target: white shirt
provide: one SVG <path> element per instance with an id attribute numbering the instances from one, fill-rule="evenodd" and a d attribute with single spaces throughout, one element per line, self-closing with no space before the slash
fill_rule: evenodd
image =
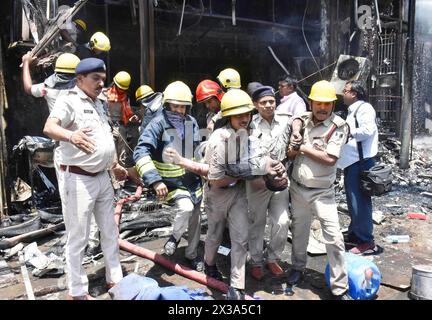
<path id="1" fill-rule="evenodd" d="M 378 153 L 378 129 L 376 123 L 376 113 L 374 108 L 369 103 L 359 100 L 348 107 L 348 115 L 346 121 L 349 126 L 352 138 L 343 146 L 340 159 L 338 160 L 337 165 L 339 168 L 343 169 L 351 165 L 360 160 L 357 146 L 357 142 L 362 142 L 363 158 L 365 159 L 373 157 Z M 359 109 L 356 115 L 359 127 L 356 129 L 354 114 L 359 107 Z"/>
<path id="2" fill-rule="evenodd" d="M 115 147 L 113 138 L 109 124 L 107 111 L 104 105 L 103 96 L 101 95 L 94 101 L 76 86 L 65 94 L 58 98 L 53 109 L 50 114 L 49 118 L 55 118 L 61 121 L 61 127 L 74 131 L 89 127 L 93 130 L 87 134 L 96 142 L 96 149 L 92 154 L 87 154 L 68 142 L 60 141 L 60 144 L 55 153 L 55 160 L 57 164 L 70 165 L 74 165 L 93 173 L 99 172 L 107 169 L 112 165 L 115 154 Z"/>
<path id="3" fill-rule="evenodd" d="M 285 114 L 290 114 L 294 116 L 300 115 L 306 112 L 306 105 L 303 99 L 295 92 L 294 92 L 286 96 L 282 97 L 281 100 L 281 104 L 278 105 L 276 109 L 276 113 Z"/>
<path id="4" fill-rule="evenodd" d="M 59 97 L 67 92 L 69 90 L 60 90 L 51 88 L 46 86 L 45 83 L 38 83 L 40 84 L 35 84 L 31 86 L 31 94 L 35 97 L 39 98 L 41 97 L 45 98 L 46 101 L 50 112 L 51 112 L 53 108 L 58 97 Z"/>

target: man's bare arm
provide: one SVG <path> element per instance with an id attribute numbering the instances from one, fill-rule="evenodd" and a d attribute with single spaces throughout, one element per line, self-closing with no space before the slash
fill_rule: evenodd
<path id="1" fill-rule="evenodd" d="M 32 56 L 30 51 L 23 55 L 22 59 L 23 67 L 22 65 L 23 75 L 23 87 L 25 92 L 30 95 L 31 94 L 32 80 L 30 70 L 30 65 L 34 62 L 36 58 Z"/>

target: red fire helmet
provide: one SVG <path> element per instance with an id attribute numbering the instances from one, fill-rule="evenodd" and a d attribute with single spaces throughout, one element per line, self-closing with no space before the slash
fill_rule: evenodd
<path id="1" fill-rule="evenodd" d="M 224 94 L 224 92 L 220 86 L 215 82 L 211 80 L 202 80 L 198 85 L 196 91 L 196 99 L 199 103 L 213 96 L 217 98 L 220 102 L 221 101 Z"/>

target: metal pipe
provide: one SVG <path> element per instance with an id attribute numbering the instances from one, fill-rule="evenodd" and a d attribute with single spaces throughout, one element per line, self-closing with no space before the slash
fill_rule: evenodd
<path id="1" fill-rule="evenodd" d="M 181 35 L 181 31 L 182 27 L 184 14 L 185 10 L 185 6 L 186 0 L 183 0 L 182 9 L 180 22 L 179 27 L 177 34 L 177 36 L 180 36 Z"/>
<path id="2" fill-rule="evenodd" d="M 236 0 L 232 0 L 232 25 L 235 26 L 236 26 L 236 12 L 235 8 L 236 4 Z"/>
<path id="3" fill-rule="evenodd" d="M 382 31 L 380 19 L 379 13 L 378 0 L 375 0 L 375 6 L 377 18 L 377 23 L 379 30 L 380 33 L 382 33 Z"/>

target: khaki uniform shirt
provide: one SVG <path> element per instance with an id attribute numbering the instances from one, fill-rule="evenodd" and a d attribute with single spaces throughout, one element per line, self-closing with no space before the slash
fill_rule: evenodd
<path id="1" fill-rule="evenodd" d="M 291 115 L 280 114 L 275 114 L 271 124 L 259 114 L 253 116 L 251 124 L 252 132 L 252 136 L 258 138 L 261 151 L 256 154 L 269 155 L 273 159 L 281 161 L 285 159 L 291 131 L 291 126 L 292 120 Z"/>
<path id="2" fill-rule="evenodd" d="M 341 150 L 347 139 L 348 131 L 348 127 L 343 119 L 333 113 L 328 119 L 316 125 L 312 122 L 312 112 L 307 112 L 301 117 L 304 121 L 304 126 L 303 143 L 308 146 L 314 146 L 318 149 L 321 149 L 339 159 Z M 328 166 L 321 164 L 310 158 L 299 153 L 294 160 L 294 165 L 292 174 L 292 178 L 297 182 L 307 187 L 314 188 L 330 188 L 336 179 L 337 166 Z M 330 138 L 328 137 L 333 125 L 337 126 Z M 327 138 L 329 138 L 327 143 Z"/>
<path id="3" fill-rule="evenodd" d="M 64 95 L 58 98 L 53 109 L 50 114 L 49 118 L 55 118 L 61 121 L 61 127 L 74 131 L 86 128 L 93 129 L 88 134 L 91 139 L 95 140 L 96 149 L 92 154 L 87 154 L 68 142 L 61 141 L 55 153 L 55 160 L 57 164 L 70 165 L 78 166 L 87 171 L 94 173 L 106 170 L 112 166 L 115 155 L 115 148 L 110 126 L 108 120 L 108 116 L 106 108 L 106 101 L 103 100 L 103 95 L 101 95 L 94 101 L 76 86 Z"/>
<path id="4" fill-rule="evenodd" d="M 205 163 L 209 164 L 208 180 L 218 180 L 223 178 L 229 170 L 237 171 L 241 165 L 242 166 L 249 167 L 249 150 L 248 134 L 246 130 L 242 130 L 241 134 L 237 134 L 228 124 L 226 127 L 219 128 L 211 135 L 207 145 L 204 160 L 205 158 Z"/>

